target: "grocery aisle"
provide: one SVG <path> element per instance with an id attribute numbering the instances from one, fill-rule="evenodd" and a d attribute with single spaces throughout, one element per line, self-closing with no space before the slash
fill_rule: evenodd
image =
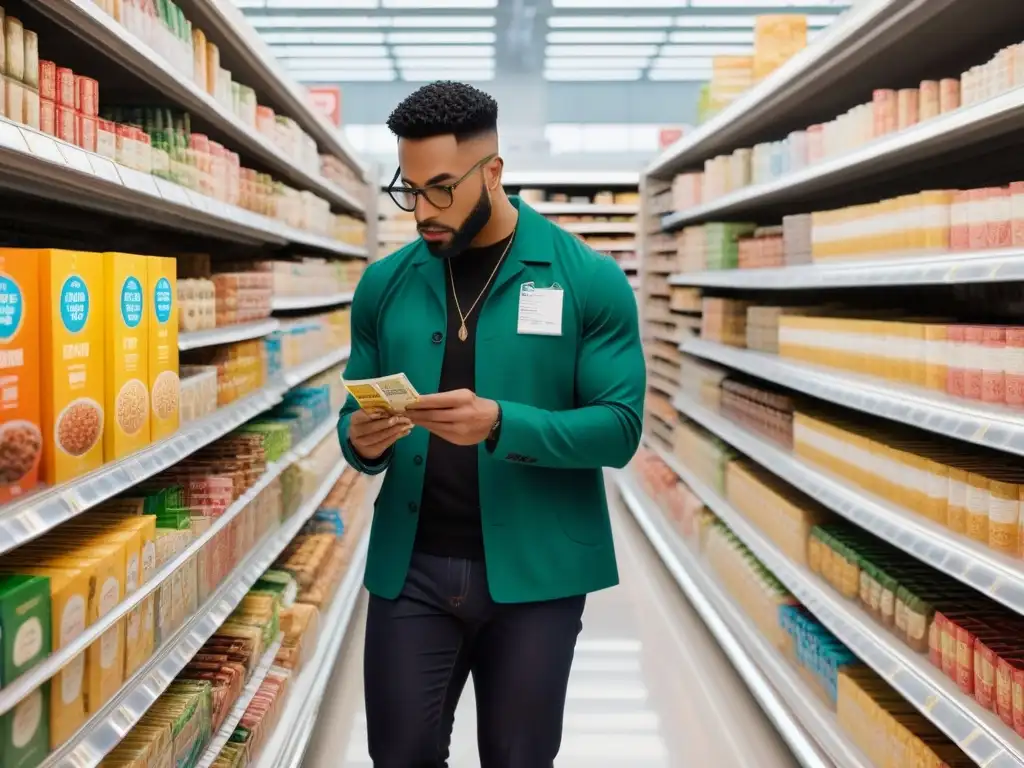
<path id="1" fill-rule="evenodd" d="M 617 492 L 609 486 L 622 580 L 619 588 L 594 595 L 588 605 L 569 688 L 563 745 L 557 764 L 560 768 L 668 768 L 698 765 L 756 765 L 760 768 L 782 768 L 797 764 L 665 570 L 628 512 L 624 511 Z M 362 701 L 361 654 L 363 615 L 360 610 L 332 680 L 304 764 L 305 768 L 338 768 L 337 756 L 344 755 L 344 768 L 369 768 Z M 473 768 L 479 765 L 475 751 L 475 723 L 472 686 L 467 686 L 456 720 L 450 768 Z"/>

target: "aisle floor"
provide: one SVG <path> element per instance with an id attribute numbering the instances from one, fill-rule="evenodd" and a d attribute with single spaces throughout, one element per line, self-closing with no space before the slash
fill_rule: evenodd
<path id="1" fill-rule="evenodd" d="M 700 620 L 684 598 L 609 483 L 609 490 L 622 582 L 620 587 L 590 596 L 570 680 L 563 740 L 556 768 L 678 768 L 713 765 L 789 768 L 796 763 Z M 366 728 L 362 697 L 362 640 L 365 600 L 356 615 L 320 713 L 318 725 L 303 764 L 304 768 L 338 768 L 338 755 L 344 755 L 343 768 L 372 768 L 366 745 Z M 479 768 L 475 744 L 475 713 L 472 685 L 468 684 L 457 712 L 449 768 Z"/>

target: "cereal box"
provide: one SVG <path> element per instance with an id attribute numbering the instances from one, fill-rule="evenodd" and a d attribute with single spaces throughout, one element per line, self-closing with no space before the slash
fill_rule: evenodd
<path id="1" fill-rule="evenodd" d="M 148 303 L 149 323 L 149 387 L 151 395 L 151 436 L 154 441 L 165 438 L 177 431 L 179 424 L 180 383 L 179 378 L 177 289 L 176 284 L 176 259 L 163 257 L 147 257 L 149 294 L 153 299 Z"/>
<path id="2" fill-rule="evenodd" d="M 40 275 L 42 430 L 44 437 L 42 472 L 44 482 L 51 484 L 64 482 L 100 467 L 103 463 L 104 399 L 104 343 L 103 258 L 98 254 L 59 250 L 43 250 L 38 252 Z"/>
<path id="3" fill-rule="evenodd" d="M 15 498 L 37 485 L 43 440 L 40 425 L 39 346 L 39 273 L 35 253 L 0 248 L 0 504 Z"/>
<path id="4" fill-rule="evenodd" d="M 148 326 L 150 314 L 147 309 L 147 257 L 120 253 L 104 253 L 104 281 L 106 382 L 104 402 L 107 424 L 104 434 L 104 457 L 109 463 L 144 447 L 150 443 Z"/>

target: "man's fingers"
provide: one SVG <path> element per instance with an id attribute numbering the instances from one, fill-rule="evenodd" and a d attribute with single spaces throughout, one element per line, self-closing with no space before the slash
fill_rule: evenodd
<path id="1" fill-rule="evenodd" d="M 408 418 L 397 416 L 378 419 L 351 424 L 349 431 L 351 436 L 359 437 L 373 435 L 397 427 L 409 427 L 411 424 Z"/>
<path id="2" fill-rule="evenodd" d="M 359 445 L 371 450 L 375 450 L 382 447 L 386 448 L 389 444 L 406 435 L 411 431 L 411 425 L 398 425 L 362 437 L 357 440 Z"/>
<path id="3" fill-rule="evenodd" d="M 423 426 L 433 425 L 452 424 L 465 419 L 466 415 L 462 408 L 449 408 L 445 409 L 418 410 L 414 412 L 409 411 L 409 419 L 414 423 Z"/>
<path id="4" fill-rule="evenodd" d="M 453 408 L 463 404 L 467 401 L 467 398 L 471 399 L 474 395 L 468 390 L 463 389 L 427 395 L 421 395 L 419 401 L 408 405 L 406 410 L 413 411 L 418 411 L 426 409 L 442 409 Z"/>

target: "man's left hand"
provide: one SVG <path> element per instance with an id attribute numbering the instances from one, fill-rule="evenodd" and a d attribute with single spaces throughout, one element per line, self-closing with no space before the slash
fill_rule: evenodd
<path id="1" fill-rule="evenodd" d="M 460 389 L 447 392 L 422 396 L 418 402 L 407 406 L 405 414 L 413 423 L 451 443 L 464 446 L 475 445 L 486 440 L 499 415 L 499 407 L 495 401 L 478 397 L 469 389 Z"/>

